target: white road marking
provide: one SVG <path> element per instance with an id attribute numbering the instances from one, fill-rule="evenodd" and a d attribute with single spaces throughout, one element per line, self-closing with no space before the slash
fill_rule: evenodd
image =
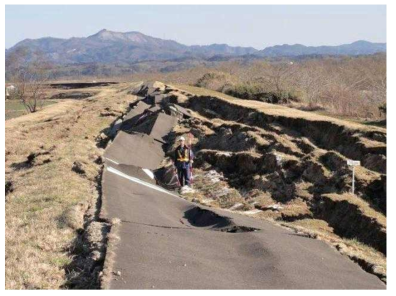
<path id="1" fill-rule="evenodd" d="M 257 214 L 262 212 L 264 212 L 258 209 L 255 209 L 253 210 L 242 212 L 243 214 L 252 215 Z"/>
<path id="2" fill-rule="evenodd" d="M 119 163 L 111 159 L 105 157 L 105 159 L 118 165 L 119 165 Z"/>
<path id="3" fill-rule="evenodd" d="M 140 184 L 158 191 L 161 192 L 177 197 L 180 197 L 160 187 L 146 182 L 134 177 L 129 176 L 119 171 L 112 167 L 106 167 L 107 170 L 112 173 L 116 174 L 133 182 Z"/>
<path id="4" fill-rule="evenodd" d="M 152 171 L 148 169 L 144 168 L 141 169 L 152 179 L 156 178 L 155 177 Z"/>

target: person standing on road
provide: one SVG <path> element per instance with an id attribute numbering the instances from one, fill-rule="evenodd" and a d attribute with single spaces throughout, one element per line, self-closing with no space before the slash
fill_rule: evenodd
<path id="1" fill-rule="evenodd" d="M 190 186 L 190 168 L 193 161 L 193 154 L 191 150 L 185 143 L 185 139 L 183 136 L 179 138 L 179 146 L 176 148 L 175 153 L 174 160 L 180 184 L 181 187 L 186 186 L 184 185 Z"/>

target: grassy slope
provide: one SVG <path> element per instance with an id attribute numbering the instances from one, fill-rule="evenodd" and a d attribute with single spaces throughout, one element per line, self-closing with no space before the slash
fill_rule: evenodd
<path id="1" fill-rule="evenodd" d="M 5 119 L 8 120 L 12 118 L 15 118 L 26 114 L 27 113 L 25 108 L 21 102 L 9 100 L 5 102 Z M 52 104 L 57 103 L 53 101 L 44 101 L 43 104 L 43 106 L 51 105 Z"/>
<path id="2" fill-rule="evenodd" d="M 102 166 L 93 162 L 104 152 L 96 146 L 96 136 L 114 120 L 116 116 L 103 116 L 99 114 L 107 108 L 115 114 L 125 111 L 133 97 L 122 92 L 117 92 L 126 85 L 120 85 L 112 88 L 105 88 L 91 100 L 73 101 L 64 101 L 47 107 L 39 112 L 6 121 L 5 125 L 6 139 L 6 152 L 5 171 L 6 181 L 13 182 L 13 191 L 6 196 L 5 211 L 6 215 L 5 236 L 5 281 L 7 289 L 56 289 L 65 284 L 66 280 L 64 267 L 73 260 L 67 251 L 76 234 L 76 230 L 83 227 L 83 216 L 86 210 L 97 199 L 96 178 Z M 23 163 L 31 152 L 39 153 L 32 167 L 26 167 Z M 74 161 L 80 162 L 86 173 L 82 175 L 75 173 L 72 169 Z"/>

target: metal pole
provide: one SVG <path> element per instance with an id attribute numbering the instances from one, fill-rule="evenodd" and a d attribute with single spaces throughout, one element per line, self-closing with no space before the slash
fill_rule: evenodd
<path id="1" fill-rule="evenodd" d="M 352 169 L 352 194 L 354 194 L 355 188 L 355 166 L 353 166 Z"/>

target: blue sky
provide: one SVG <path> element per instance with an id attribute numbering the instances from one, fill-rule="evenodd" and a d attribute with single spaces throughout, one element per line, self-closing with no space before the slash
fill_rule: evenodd
<path id="1" fill-rule="evenodd" d="M 60 38 L 85 37 L 93 34 L 104 28 L 109 30 L 122 32 L 133 31 L 138 31 L 151 36 L 174 40 L 187 45 L 203 45 L 215 43 L 225 43 L 235 46 L 252 46 L 259 49 L 278 44 L 333 45 L 353 42 L 357 40 L 366 40 L 374 42 L 386 42 L 386 6 L 382 5 L 361 6 L 343 5 L 326 6 L 322 5 L 312 6 L 298 6 L 286 5 L 238 6 L 234 5 L 226 6 L 145 6 L 97 5 L 93 6 L 83 5 L 54 6 L 42 5 L 6 5 L 5 14 L 5 43 L 7 48 L 26 38 L 56 37 Z"/>

